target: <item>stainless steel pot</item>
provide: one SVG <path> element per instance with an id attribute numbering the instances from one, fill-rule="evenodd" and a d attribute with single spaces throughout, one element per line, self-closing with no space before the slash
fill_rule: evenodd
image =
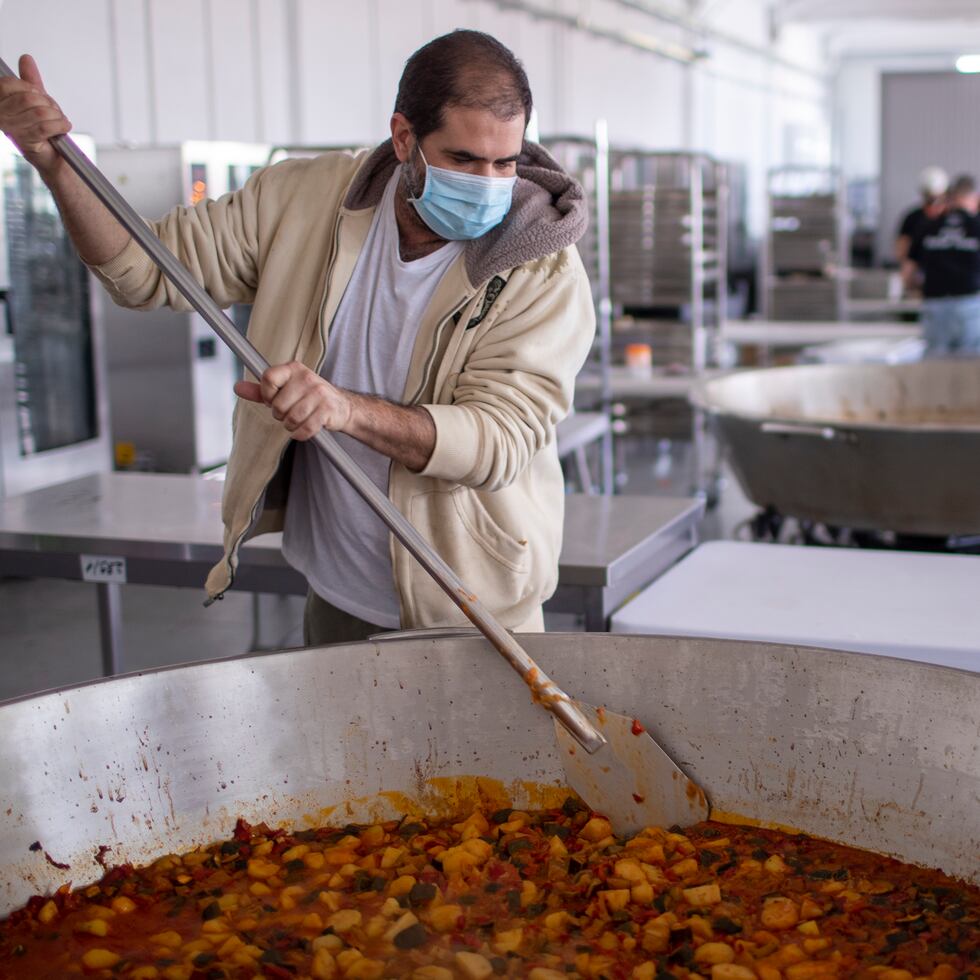
<path id="1" fill-rule="evenodd" d="M 410 638 L 224 660 L 118 678 L 0 705 L 0 915 L 69 879 L 79 885 L 98 878 L 97 847 L 109 845 L 109 862 L 140 862 L 229 835 L 237 818 L 294 823 L 374 819 L 397 814 L 412 800 L 431 810 L 439 796 L 431 780 L 477 775 L 502 781 L 519 805 L 535 802 L 527 781 L 560 786 L 563 774 L 550 719 L 481 638 Z M 526 636 L 528 651 L 583 698 L 636 715 L 709 794 L 716 808 L 882 851 L 980 882 L 980 764 L 977 723 L 980 674 L 872 656 L 732 641 L 580 634 Z M 43 850 L 71 868 L 62 871 L 47 862 Z"/>
<path id="2" fill-rule="evenodd" d="M 714 418 L 728 449 L 732 466 L 746 495 L 760 507 L 772 506 L 782 514 L 845 527 L 942 536 L 980 531 L 980 359 L 893 365 L 806 366 L 741 372 L 706 382 L 695 397 Z"/>

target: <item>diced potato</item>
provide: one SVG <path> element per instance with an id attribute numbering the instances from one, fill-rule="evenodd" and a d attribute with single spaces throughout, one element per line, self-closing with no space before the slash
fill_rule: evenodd
<path id="1" fill-rule="evenodd" d="M 270 878 L 279 872 L 280 868 L 277 863 L 260 858 L 249 858 L 246 869 L 248 876 L 254 879 L 263 880 Z"/>
<path id="2" fill-rule="evenodd" d="M 528 980 L 567 980 L 567 974 L 558 970 L 542 967 L 535 967 L 527 974 Z"/>
<path id="3" fill-rule="evenodd" d="M 630 900 L 631 895 L 629 889 L 618 889 L 599 891 L 598 896 L 606 911 L 609 915 L 626 907 Z"/>
<path id="4" fill-rule="evenodd" d="M 304 916 L 301 922 L 302 929 L 313 930 L 318 932 L 322 932 L 324 928 L 324 924 L 320 915 L 314 911 Z"/>
<path id="5" fill-rule="evenodd" d="M 811 956 L 821 951 L 830 947 L 831 941 L 825 938 L 808 938 L 803 941 L 802 945 L 805 952 Z"/>
<path id="6" fill-rule="evenodd" d="M 318 870 L 324 867 L 325 863 L 325 859 L 323 853 L 318 851 L 311 851 L 302 858 L 304 865 L 312 870 Z"/>
<path id="7" fill-rule="evenodd" d="M 721 894 L 719 886 L 715 883 L 683 889 L 683 895 L 685 900 L 691 905 L 698 908 L 710 907 L 717 904 L 721 901 Z"/>
<path id="8" fill-rule="evenodd" d="M 283 863 L 303 858 L 310 850 L 309 845 L 305 844 L 297 844 L 283 852 L 281 859 Z"/>
<path id="9" fill-rule="evenodd" d="M 681 879 L 694 877 L 698 875 L 700 871 L 699 863 L 694 858 L 686 858 L 670 866 L 670 870 L 676 877 Z"/>
<path id="10" fill-rule="evenodd" d="M 175 949 L 181 946 L 183 942 L 181 935 L 172 929 L 149 937 L 150 942 L 156 945 L 171 949 Z"/>
<path id="11" fill-rule="evenodd" d="M 695 949 L 694 954 L 694 961 L 699 965 L 712 965 L 733 963 L 735 957 L 735 953 L 731 946 L 720 942 L 707 942 Z"/>
<path id="12" fill-rule="evenodd" d="M 631 974 L 631 980 L 655 980 L 657 969 L 656 965 L 650 960 L 635 967 Z"/>
<path id="13" fill-rule="evenodd" d="M 233 953 L 245 947 L 245 942 L 238 935 L 230 935 L 227 939 L 217 950 L 218 957 L 227 958 Z"/>
<path id="14" fill-rule="evenodd" d="M 581 837 L 591 842 L 596 843 L 604 839 L 612 834 L 612 827 L 609 821 L 604 818 L 598 817 L 594 817 L 586 823 L 579 833 Z"/>
<path id="15" fill-rule="evenodd" d="M 764 861 L 763 866 L 765 870 L 771 873 L 782 874 L 787 873 L 790 869 L 780 855 L 771 855 Z"/>
<path id="16" fill-rule="evenodd" d="M 777 968 L 766 964 L 756 963 L 754 968 L 758 976 L 759 980 L 782 980 L 782 972 Z"/>
<path id="17" fill-rule="evenodd" d="M 784 972 L 785 980 L 826 980 L 837 977 L 839 973 L 839 969 L 836 963 L 832 961 L 815 961 L 811 960 L 798 963 L 787 967 Z M 903 971 L 903 978 L 892 978 L 892 980 L 912 980 L 912 975 Z"/>
<path id="18" fill-rule="evenodd" d="M 414 970 L 410 976 L 410 980 L 455 980 L 452 970 L 440 966 L 432 965 L 427 965 Z"/>
<path id="19" fill-rule="evenodd" d="M 635 885 L 630 889 L 631 899 L 635 904 L 645 906 L 651 905 L 655 896 L 653 886 L 645 880 L 641 883 Z"/>
<path id="20" fill-rule="evenodd" d="M 158 969 L 151 965 L 144 965 L 133 968 L 127 975 L 127 980 L 154 980 L 160 975 Z"/>
<path id="21" fill-rule="evenodd" d="M 42 906 L 37 915 L 38 920 L 43 924 L 47 924 L 51 923 L 58 913 L 58 907 L 54 901 L 49 900 Z"/>
<path id="22" fill-rule="evenodd" d="M 417 924 L 419 920 L 415 914 L 411 912 L 404 912 L 395 922 L 390 925 L 384 934 L 385 940 L 391 942 L 395 936 L 413 925 Z"/>
<path id="23" fill-rule="evenodd" d="M 314 954 L 311 972 L 314 980 L 332 980 L 337 976 L 338 968 L 335 960 L 331 953 L 325 949 L 319 948 Z"/>
<path id="24" fill-rule="evenodd" d="M 614 867 L 614 875 L 618 878 L 624 879 L 632 884 L 646 882 L 646 877 L 640 862 L 632 858 L 624 858 L 616 861 Z"/>
<path id="25" fill-rule="evenodd" d="M 458 921 L 463 914 L 463 910 L 461 906 L 454 904 L 446 904 L 433 909 L 429 912 L 429 923 L 434 930 L 441 933 L 450 932 L 457 928 Z"/>
<path id="26" fill-rule="evenodd" d="M 494 952 L 505 955 L 509 952 L 516 952 L 519 948 L 523 939 L 523 928 L 516 928 L 496 932 L 493 939 L 490 944 Z"/>
<path id="27" fill-rule="evenodd" d="M 411 891 L 412 887 L 417 883 L 416 878 L 410 875 L 404 875 L 397 878 L 388 886 L 387 891 L 388 895 L 396 898 Z"/>
<path id="28" fill-rule="evenodd" d="M 381 980 L 385 972 L 385 965 L 383 961 L 367 958 L 363 958 L 352 964 L 345 972 L 345 977 L 351 980 Z"/>
<path id="29" fill-rule="evenodd" d="M 361 925 L 363 917 L 359 909 L 341 909 L 328 917 L 326 921 L 326 925 L 331 928 L 338 934 L 342 935 Z"/>
<path id="30" fill-rule="evenodd" d="M 137 907 L 136 903 L 130 898 L 126 896 L 117 896 L 111 900 L 110 908 L 116 913 L 127 914 L 132 913 Z"/>
<path id="31" fill-rule="evenodd" d="M 374 848 L 379 846 L 384 843 L 386 835 L 384 829 L 380 824 L 369 827 L 360 834 L 360 840 L 366 848 Z"/>
<path id="32" fill-rule="evenodd" d="M 531 880 L 524 880 L 521 885 L 520 900 L 521 906 L 525 908 L 536 901 L 538 897 L 538 890 L 536 885 Z"/>
<path id="33" fill-rule="evenodd" d="M 819 936 L 820 933 L 819 926 L 815 921 L 810 920 L 800 923 L 797 927 L 797 931 L 807 936 L 812 937 Z"/>
<path id="34" fill-rule="evenodd" d="M 660 953 L 665 952 L 669 949 L 670 941 L 670 927 L 668 923 L 658 920 L 654 920 L 644 925 L 641 941 L 642 949 L 649 953 Z"/>
<path id="35" fill-rule="evenodd" d="M 82 956 L 82 962 L 86 968 L 91 970 L 104 969 L 110 969 L 120 961 L 121 957 L 117 954 L 108 950 L 100 948 L 96 948 L 86 951 Z"/>
<path id="36" fill-rule="evenodd" d="M 799 913 L 801 920 L 807 920 L 819 918 L 823 915 L 823 909 L 807 895 L 801 901 Z"/>
<path id="37" fill-rule="evenodd" d="M 732 963 L 726 964 L 718 964 L 711 967 L 711 980 L 756 980 L 756 973 L 750 968 Z"/>
<path id="38" fill-rule="evenodd" d="M 385 850 L 381 858 L 380 867 L 383 869 L 389 869 L 395 867 L 400 863 L 407 853 L 406 848 L 398 848 L 389 846 Z"/>
<path id="39" fill-rule="evenodd" d="M 799 911 L 793 899 L 781 896 L 765 898 L 760 916 L 760 921 L 765 928 L 771 930 L 784 930 L 794 927 L 799 921 Z"/>
<path id="40" fill-rule="evenodd" d="M 74 924 L 74 931 L 78 933 L 84 933 L 99 937 L 104 937 L 108 935 L 109 929 L 108 923 L 103 919 L 94 919 Z"/>
<path id="41" fill-rule="evenodd" d="M 460 951 L 455 954 L 455 963 L 462 976 L 469 980 L 484 980 L 493 974 L 493 968 L 489 960 L 483 955 L 469 951 Z"/>

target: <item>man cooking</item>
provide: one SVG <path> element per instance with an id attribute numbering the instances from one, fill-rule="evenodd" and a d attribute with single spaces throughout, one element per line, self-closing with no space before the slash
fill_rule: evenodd
<path id="1" fill-rule="evenodd" d="M 910 249 L 909 257 L 920 268 L 923 279 L 922 321 L 927 356 L 980 355 L 980 218 L 978 212 L 980 198 L 974 178 L 965 174 L 955 180 L 949 190 L 947 207 L 943 214 L 928 221 L 922 226 Z"/>
<path id="2" fill-rule="evenodd" d="M 533 101 L 526 75 L 513 53 L 485 33 L 458 30 L 424 45 L 404 66 L 387 141 L 370 153 L 289 160 L 257 172 L 240 192 L 174 210 L 151 226 L 220 304 L 253 303 L 248 338 L 273 366 L 260 379 L 241 380 L 224 495 L 225 556 L 207 578 L 208 597 L 217 599 L 232 585 L 242 541 L 253 535 L 282 528 L 284 555 L 310 582 L 303 630 L 307 644 L 356 640 L 379 630 L 460 623 L 462 614 L 308 440 L 325 425 L 506 627 L 542 630 L 541 604 L 555 589 L 562 528 L 563 482 L 555 445 L 555 426 L 570 408 L 574 380 L 593 339 L 594 319 L 589 281 L 574 245 L 586 229 L 583 190 L 539 147 L 523 140 Z M 0 80 L 0 124 L 52 190 L 75 246 L 117 303 L 138 309 L 187 306 L 184 300 L 46 141 L 71 125 L 45 91 L 37 66 L 27 55 L 20 62 L 21 79 Z"/>

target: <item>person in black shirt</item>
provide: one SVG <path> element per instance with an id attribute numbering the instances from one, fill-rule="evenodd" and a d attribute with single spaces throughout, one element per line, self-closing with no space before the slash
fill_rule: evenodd
<path id="1" fill-rule="evenodd" d="M 943 215 L 924 222 L 912 243 L 909 256 L 923 274 L 923 295 L 922 319 L 927 347 L 926 356 L 944 356 L 960 354 L 980 354 L 980 218 L 977 213 L 980 200 L 975 180 L 968 175 L 957 179 L 950 190 L 948 205 Z"/>
<path id="2" fill-rule="evenodd" d="M 946 193 L 949 187 L 949 177 L 945 170 L 937 166 L 929 166 L 922 171 L 919 178 L 919 188 L 922 200 L 921 205 L 909 210 L 902 219 L 895 243 L 895 253 L 906 289 L 910 292 L 918 291 L 921 284 L 918 280 L 918 271 L 914 263 L 910 261 L 909 253 L 913 243 L 919 236 L 925 224 L 930 220 L 942 215 L 946 206 Z"/>

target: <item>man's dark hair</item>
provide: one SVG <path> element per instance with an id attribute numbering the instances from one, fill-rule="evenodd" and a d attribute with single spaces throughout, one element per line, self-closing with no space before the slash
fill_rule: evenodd
<path id="1" fill-rule="evenodd" d="M 404 114 L 419 140 L 442 127 L 444 109 L 455 106 L 488 110 L 500 119 L 509 120 L 523 112 L 525 123 L 531 118 L 532 97 L 527 76 L 520 62 L 509 49 L 490 35 L 477 31 L 460 29 L 432 40 L 416 51 L 407 61 L 400 80 L 394 111 Z"/>
<path id="2" fill-rule="evenodd" d="M 956 198 L 975 193 L 977 189 L 977 183 L 974 177 L 968 174 L 964 174 L 957 177 L 951 185 L 949 194 L 951 198 Z"/>

